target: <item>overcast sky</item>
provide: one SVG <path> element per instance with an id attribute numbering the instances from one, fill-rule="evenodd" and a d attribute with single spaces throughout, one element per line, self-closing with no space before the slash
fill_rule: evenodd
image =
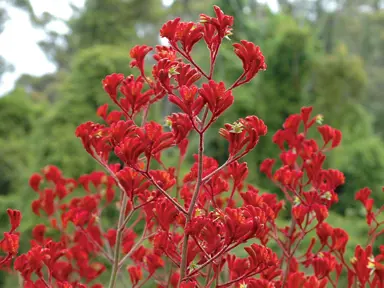
<path id="1" fill-rule="evenodd" d="M 41 40 L 43 40 L 45 36 L 43 31 L 33 28 L 28 17 L 27 13 L 11 7 L 7 7 L 9 19 L 6 23 L 4 31 L 0 36 L 0 55 L 4 57 L 15 68 L 14 72 L 5 74 L 0 83 L 0 96 L 12 89 L 17 78 L 22 74 L 29 74 L 39 76 L 48 73 L 54 72 L 55 66 L 49 62 L 37 44 Z M 85 0 L 30 0 L 35 13 L 38 17 L 44 12 L 48 12 L 59 18 L 65 19 L 69 19 L 72 11 L 69 4 L 71 3 L 79 7 L 84 5 Z M 66 30 L 65 24 L 56 23 L 51 28 L 65 34 Z M 273 11 L 277 8 L 277 0 L 259 0 L 259 2 L 269 3 Z M 164 4 L 171 4 L 174 0 L 162 0 Z"/>

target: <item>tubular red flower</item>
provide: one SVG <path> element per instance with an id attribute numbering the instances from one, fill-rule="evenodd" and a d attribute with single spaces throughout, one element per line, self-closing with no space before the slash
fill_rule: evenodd
<path id="1" fill-rule="evenodd" d="M 251 42 L 245 40 L 241 40 L 241 43 L 237 43 L 233 44 L 235 54 L 240 58 L 243 64 L 243 67 L 245 79 L 240 83 L 246 83 L 252 80 L 253 77 L 261 70 L 266 70 L 267 66 L 265 63 L 264 58 L 259 46 L 257 46 Z"/>
<path id="2" fill-rule="evenodd" d="M 183 113 L 173 113 L 173 114 L 167 117 L 166 119 L 166 123 L 170 126 L 172 127 L 172 132 L 174 136 L 175 142 L 176 144 L 180 144 L 180 142 L 187 138 L 189 133 L 192 129 L 192 124 L 190 118 L 187 114 Z"/>
<path id="3" fill-rule="evenodd" d="M 134 286 L 143 278 L 142 271 L 140 266 L 130 266 L 132 267 L 128 267 L 127 270 L 129 274 L 132 285 Z"/>
<path id="4" fill-rule="evenodd" d="M 204 24 L 205 25 L 213 25 L 215 28 L 219 37 L 220 41 L 226 36 L 231 34 L 231 26 L 233 25 L 234 19 L 232 16 L 226 15 L 223 12 L 218 6 L 214 6 L 214 10 L 216 15 L 216 19 L 215 17 L 211 17 L 205 14 L 201 14 L 200 17 L 200 22 Z"/>
<path id="5" fill-rule="evenodd" d="M 221 114 L 233 104 L 234 98 L 231 91 L 226 91 L 224 82 L 217 83 L 212 80 L 210 80 L 208 84 L 203 84 L 201 89 L 199 89 L 199 93 L 204 100 L 208 105 L 208 107 L 212 114 L 212 120 L 210 121 L 215 121 Z"/>
<path id="6" fill-rule="evenodd" d="M 132 67 L 137 67 L 140 71 L 143 76 L 144 74 L 144 60 L 145 56 L 154 48 L 143 45 L 135 45 L 130 51 L 130 57 L 135 60 L 133 60 L 130 65 Z"/>
<path id="7" fill-rule="evenodd" d="M 117 88 L 119 84 L 123 81 L 124 77 L 124 75 L 123 74 L 119 74 L 113 73 L 113 74 L 106 76 L 104 80 L 102 80 L 102 83 L 105 91 L 108 93 L 112 100 L 116 99 L 117 95 Z"/>

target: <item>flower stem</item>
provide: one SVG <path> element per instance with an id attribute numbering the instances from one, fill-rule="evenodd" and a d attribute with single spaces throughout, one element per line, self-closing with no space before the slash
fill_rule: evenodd
<path id="1" fill-rule="evenodd" d="M 123 190 L 121 191 L 122 197 L 122 205 L 120 211 L 119 219 L 118 224 L 118 229 L 116 239 L 113 264 L 111 276 L 108 288 L 114 288 L 116 284 L 117 276 L 119 268 L 119 263 L 121 244 L 122 237 L 124 230 L 125 226 L 123 226 L 125 214 L 125 210 L 127 205 L 128 198 L 125 192 Z M 126 219 L 129 219 L 133 214 L 133 210 L 132 210 Z"/>
<path id="2" fill-rule="evenodd" d="M 289 272 L 290 266 L 290 262 L 293 255 L 291 255 L 290 247 L 292 243 L 291 244 L 291 239 L 295 229 L 296 223 L 296 221 L 292 214 L 292 217 L 291 224 L 287 237 L 287 244 L 284 249 L 288 249 L 288 257 L 286 257 L 286 265 L 285 270 L 283 275 L 282 284 L 282 288 L 285 287 L 285 283 L 287 279 Z"/>
<path id="3" fill-rule="evenodd" d="M 194 210 L 199 194 L 201 185 L 202 185 L 203 165 L 204 140 L 204 133 L 199 133 L 199 141 L 198 164 L 198 173 L 197 180 L 195 188 L 189 208 L 186 216 L 186 220 L 185 229 L 191 220 Z M 185 232 L 183 241 L 181 261 L 180 272 L 180 276 L 178 286 L 179 288 L 186 273 L 187 267 L 188 242 L 189 234 Z"/>

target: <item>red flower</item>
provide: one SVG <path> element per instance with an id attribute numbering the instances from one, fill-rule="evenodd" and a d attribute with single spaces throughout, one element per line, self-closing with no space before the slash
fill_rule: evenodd
<path id="1" fill-rule="evenodd" d="M 167 117 L 166 119 L 166 123 L 170 126 L 172 127 L 172 132 L 174 136 L 175 142 L 177 144 L 181 143 L 180 142 L 188 137 L 188 135 L 192 128 L 192 124 L 190 119 L 187 114 L 181 113 L 173 113 L 172 115 Z"/>
<path id="2" fill-rule="evenodd" d="M 338 130 L 331 127 L 327 125 L 323 125 L 318 127 L 318 131 L 319 131 L 323 139 L 324 143 L 324 148 L 331 140 L 331 148 L 335 148 L 335 147 L 339 146 L 339 145 L 341 141 L 342 135 L 341 131 Z"/>
<path id="3" fill-rule="evenodd" d="M 127 270 L 130 276 L 131 282 L 133 286 L 137 285 L 138 282 L 143 278 L 142 271 L 140 266 L 130 266 L 132 267 L 128 267 Z"/>
<path id="4" fill-rule="evenodd" d="M 161 257 L 155 254 L 149 254 L 145 256 L 145 261 L 147 265 L 148 270 L 151 275 L 158 269 L 164 266 L 164 262 L 162 258 L 161 260 Z"/>
<path id="5" fill-rule="evenodd" d="M 116 173 L 116 175 L 122 185 L 124 189 L 124 191 L 131 200 L 136 196 L 142 194 L 150 185 L 150 184 L 145 177 L 131 168 L 127 167 L 125 167 L 125 168 Z"/>
<path id="6" fill-rule="evenodd" d="M 323 253 L 319 253 L 315 259 L 313 259 L 312 263 L 315 275 L 318 279 L 320 279 L 328 277 L 331 272 L 335 269 L 337 263 L 334 256 L 332 256 L 329 252 L 325 252 Z"/>
<path id="7" fill-rule="evenodd" d="M 125 138 L 119 145 L 115 147 L 115 154 L 123 161 L 129 166 L 133 167 L 139 164 L 138 159 L 141 154 L 144 153 L 147 159 L 153 157 L 159 161 L 158 157 L 158 153 L 167 148 L 174 146 L 173 136 L 172 132 L 163 132 L 163 127 L 159 124 L 152 121 L 147 123 L 141 128 L 136 130 L 136 134 Z"/>
<path id="8" fill-rule="evenodd" d="M 10 233 L 11 233 L 17 229 L 19 227 L 22 216 L 21 212 L 17 210 L 7 209 L 7 212 L 9 217 L 10 225 L 11 223 L 11 228 Z"/>
<path id="9" fill-rule="evenodd" d="M 241 189 L 243 185 L 244 180 L 247 178 L 248 174 L 248 167 L 246 162 L 240 164 L 237 160 L 228 166 L 228 173 L 233 180 L 233 187 L 234 187 L 233 191 L 236 189 Z"/>
<path id="10" fill-rule="evenodd" d="M 102 105 L 98 108 L 96 113 L 97 115 L 98 116 L 105 120 L 107 115 L 108 109 L 108 104 L 103 104 L 105 105 Z"/>
<path id="11" fill-rule="evenodd" d="M 135 239 L 137 236 L 135 232 L 133 230 L 129 229 L 125 229 L 123 234 L 122 245 L 122 252 L 125 254 L 129 253 L 134 245 L 135 243 Z"/>
<path id="12" fill-rule="evenodd" d="M 171 94 L 169 96 L 169 100 L 170 102 L 175 104 L 176 105 L 184 112 L 189 116 L 192 117 L 199 114 L 205 103 L 204 102 L 203 98 L 200 96 L 196 97 L 197 91 L 198 93 L 198 89 L 196 86 L 186 87 L 188 86 L 183 86 L 179 88 L 180 97 L 176 96 L 177 95 Z"/>
<path id="13" fill-rule="evenodd" d="M 208 105 L 209 109 L 212 113 L 212 117 L 211 121 L 215 121 L 221 114 L 233 104 L 234 98 L 231 91 L 226 91 L 224 82 L 217 83 L 212 80 L 211 79 L 207 85 L 207 83 L 203 84 L 201 89 L 199 89 L 199 93 Z"/>
<path id="14" fill-rule="evenodd" d="M 32 189 L 37 192 L 38 190 L 39 192 L 39 187 L 42 180 L 42 176 L 39 174 L 36 173 L 32 174 L 32 175 L 29 180 L 29 184 Z"/>
<path id="15" fill-rule="evenodd" d="M 231 26 L 233 25 L 234 19 L 232 16 L 226 15 L 223 12 L 218 6 L 214 6 L 214 10 L 216 15 L 216 18 L 203 14 L 200 15 L 200 22 L 204 24 L 205 25 L 213 25 L 215 28 L 217 32 L 220 39 L 218 40 L 220 40 L 226 36 L 231 34 Z"/>
<path id="16" fill-rule="evenodd" d="M 19 245 L 19 235 L 6 232 L 4 232 L 4 238 L 0 243 L 0 247 L 2 251 L 11 255 L 15 255 L 18 253 Z"/>
<path id="17" fill-rule="evenodd" d="M 275 160 L 273 159 L 265 159 L 260 166 L 260 171 L 268 176 L 268 178 L 272 178 L 272 168 L 275 162 Z"/>
<path id="18" fill-rule="evenodd" d="M 322 222 L 324 223 L 320 223 L 316 228 L 316 231 L 317 235 L 319 238 L 322 245 L 326 245 L 329 238 L 332 237 L 333 233 L 333 229 L 328 223 Z"/>
<path id="19" fill-rule="evenodd" d="M 245 79 L 239 83 L 243 84 L 247 83 L 252 80 L 253 77 L 257 74 L 259 70 L 266 70 L 267 66 L 264 61 L 264 57 L 261 51 L 259 46 L 257 46 L 251 42 L 245 40 L 241 40 L 241 44 L 237 43 L 233 44 L 235 54 L 240 58 L 243 64 L 243 67 Z"/>
<path id="20" fill-rule="evenodd" d="M 144 75 L 144 60 L 145 56 L 154 48 L 144 45 L 140 46 L 141 45 L 135 45 L 130 51 L 130 57 L 135 60 L 133 60 L 130 65 L 132 67 L 138 67 L 141 73 L 141 75 Z"/>
<path id="21" fill-rule="evenodd" d="M 124 77 L 124 75 L 123 74 L 119 74 L 113 73 L 113 74 L 106 76 L 106 77 L 102 82 L 104 89 L 109 95 L 111 98 L 112 99 L 116 99 L 117 95 L 117 88 L 119 84 L 123 81 Z"/>
<path id="22" fill-rule="evenodd" d="M 278 265 L 279 261 L 276 254 L 269 248 L 261 245 L 256 244 L 252 244 L 250 247 L 246 247 L 244 248 L 249 255 L 248 260 L 249 258 L 249 270 L 257 270 L 253 273 L 253 275 L 259 273 L 269 267 Z"/>
<path id="23" fill-rule="evenodd" d="M 150 97 L 153 93 L 152 89 L 142 93 L 144 82 L 143 77 L 139 77 L 135 80 L 133 75 L 130 75 L 126 79 L 122 81 L 122 85 L 120 87 L 120 91 L 125 97 L 120 99 L 120 106 L 129 116 L 131 119 L 135 115 L 140 112 L 143 107 L 147 106 L 150 100 Z"/>
<path id="24" fill-rule="evenodd" d="M 42 224 L 39 224 L 35 226 L 32 231 L 32 236 L 34 240 L 38 243 L 42 245 L 44 241 L 44 238 L 46 230 L 46 226 Z"/>
<path id="25" fill-rule="evenodd" d="M 172 46 L 173 45 L 174 45 L 178 39 L 177 36 L 179 21 L 180 23 L 180 19 L 179 17 L 177 18 L 169 21 L 164 24 L 160 30 L 160 36 L 168 39 Z"/>
<path id="26" fill-rule="evenodd" d="M 226 241 L 243 242 L 250 238 L 256 237 L 257 238 L 263 238 L 266 231 L 266 218 L 265 214 L 259 207 L 255 207 L 248 205 L 247 206 L 235 209 L 227 208 L 225 210 L 225 214 L 226 237 Z"/>
<path id="27" fill-rule="evenodd" d="M 361 189 L 357 192 L 355 196 L 355 200 L 356 200 L 360 201 L 364 206 L 367 200 L 368 200 L 370 195 L 372 192 L 372 190 L 366 187 L 362 189 Z"/>
<path id="28" fill-rule="evenodd" d="M 262 120 L 255 116 L 248 116 L 244 119 L 240 119 L 233 124 L 225 124 L 225 129 L 220 129 L 219 134 L 229 141 L 229 151 L 230 157 L 233 157 L 240 153 L 240 156 L 237 157 L 242 157 L 255 147 L 258 142 L 260 136 L 265 136 L 267 132 L 267 128 Z"/>
<path id="29" fill-rule="evenodd" d="M 81 138 L 84 147 L 87 152 L 94 158 L 101 158 L 105 162 L 107 162 L 109 154 L 112 148 L 108 145 L 107 141 L 104 140 L 105 126 L 91 122 L 87 122 L 78 126 L 75 133 L 76 137 Z"/>
<path id="30" fill-rule="evenodd" d="M 336 229 L 333 229 L 332 238 L 332 249 L 340 251 L 342 253 L 346 252 L 345 251 L 349 236 L 348 236 L 347 232 L 342 229 L 338 228 L 334 228 Z"/>
<path id="31" fill-rule="evenodd" d="M 196 68 L 191 68 L 191 65 L 180 62 L 177 66 L 175 75 L 173 75 L 175 79 L 179 86 L 180 87 L 186 86 L 187 87 L 191 87 L 195 82 L 201 78 L 201 74 L 198 72 Z"/>
<path id="32" fill-rule="evenodd" d="M 168 60 L 170 59 L 164 58 L 159 60 L 157 64 L 153 66 L 152 73 L 153 76 L 157 82 L 160 88 L 170 94 L 174 88 L 171 84 L 171 78 L 177 74 L 177 68 L 179 64 L 179 62 Z"/>
<path id="33" fill-rule="evenodd" d="M 191 22 L 180 22 L 178 23 L 177 32 L 177 39 L 181 42 L 182 48 L 187 55 L 189 55 L 192 50 L 193 46 L 203 37 L 203 33 L 204 27 L 199 24 L 198 24 Z"/>
<path id="34" fill-rule="evenodd" d="M 157 170 L 151 170 L 149 173 L 150 175 L 153 179 L 163 190 L 167 190 L 171 188 L 171 187 L 175 185 L 176 181 L 173 174 L 169 171 Z"/>
<path id="35" fill-rule="evenodd" d="M 156 48 L 156 53 L 153 57 L 156 61 L 160 61 L 162 59 L 167 59 L 171 61 L 175 61 L 177 57 L 176 54 L 176 52 L 172 47 L 164 46 L 157 45 Z"/>

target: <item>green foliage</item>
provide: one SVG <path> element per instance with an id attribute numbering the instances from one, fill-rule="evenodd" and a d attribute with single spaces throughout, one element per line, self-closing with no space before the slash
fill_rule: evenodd
<path id="1" fill-rule="evenodd" d="M 43 107 L 32 102 L 27 93 L 21 89 L 17 89 L 5 97 L 0 98 L 0 186 L 0 195 L 6 195 L 26 185 L 21 181 L 26 174 L 28 165 L 31 161 L 30 147 L 28 144 L 28 138 L 32 131 L 33 124 L 38 117 L 43 113 Z"/>
<path id="2" fill-rule="evenodd" d="M 63 85 L 61 89 L 63 97 L 59 102 L 52 107 L 50 112 L 43 118 L 39 121 L 38 125 L 41 129 L 36 130 L 31 141 L 35 144 L 35 169 L 39 169 L 44 166 L 50 164 L 56 165 L 65 171 L 68 176 L 79 176 L 83 173 L 89 172 L 97 167 L 96 163 L 85 153 L 81 143 L 75 136 L 75 130 L 77 126 L 86 121 L 96 121 L 97 119 L 95 112 L 98 107 L 108 101 L 108 96 L 104 91 L 101 84 L 101 80 L 108 74 L 115 72 L 127 74 L 127 54 L 128 49 L 110 46 L 99 45 L 91 48 L 85 49 L 74 58 L 71 70 L 72 72 Z M 44 141 L 39 141 L 39 139 L 44 139 Z"/>

